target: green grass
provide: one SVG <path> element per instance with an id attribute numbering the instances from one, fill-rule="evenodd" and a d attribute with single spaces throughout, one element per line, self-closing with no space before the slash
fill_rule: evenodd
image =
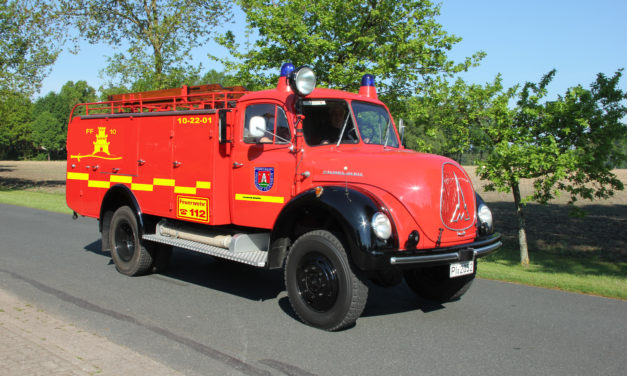
<path id="1" fill-rule="evenodd" d="M 515 246 L 505 246 L 498 252 L 478 261 L 478 274 L 480 278 L 499 280 L 535 286 L 622 299 L 627 299 L 627 262 L 614 262 L 602 260 L 597 257 L 569 256 L 530 251 L 531 264 L 527 269 L 520 265 L 519 251 Z"/>
<path id="2" fill-rule="evenodd" d="M 61 193 L 52 193 L 33 190 L 0 190 L 0 203 L 22 206 L 49 211 L 71 214 L 72 210 L 67 205 L 65 199 L 65 195 Z"/>

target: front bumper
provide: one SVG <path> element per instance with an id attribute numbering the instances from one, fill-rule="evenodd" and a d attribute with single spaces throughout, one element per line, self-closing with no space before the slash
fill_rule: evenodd
<path id="1" fill-rule="evenodd" d="M 463 261 L 470 261 L 485 256 L 494 252 L 502 246 L 501 236 L 498 232 L 489 236 L 478 239 L 474 242 L 456 246 L 450 247 L 421 250 L 415 252 L 407 251 L 399 252 L 393 255 L 389 259 L 389 263 L 394 266 L 427 264 L 433 265 Z"/>

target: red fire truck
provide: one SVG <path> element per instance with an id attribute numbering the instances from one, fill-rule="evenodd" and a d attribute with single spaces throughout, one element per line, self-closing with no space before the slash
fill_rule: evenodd
<path id="1" fill-rule="evenodd" d="M 266 269 L 284 268 L 286 290 L 293 309 L 306 324 L 327 330 L 336 330 L 353 324 L 365 308 L 369 280 L 388 287 L 404 281 L 420 297 L 440 301 L 453 300 L 465 293 L 476 275 L 476 260 L 500 248 L 500 235 L 494 232 L 490 210 L 473 189 L 470 178 L 459 164 L 441 156 L 414 152 L 402 146 L 403 126 L 397 128 L 385 104 L 378 100 L 373 76 L 364 75 L 359 93 L 315 88 L 315 75 L 311 68 L 284 64 L 276 89 L 254 92 L 242 88 L 217 85 L 187 86 L 175 89 L 116 95 L 106 102 L 80 104 L 73 109 L 68 128 L 67 203 L 78 214 L 99 219 L 103 250 L 110 253 L 118 271 L 130 276 L 163 270 L 174 246 Z"/>

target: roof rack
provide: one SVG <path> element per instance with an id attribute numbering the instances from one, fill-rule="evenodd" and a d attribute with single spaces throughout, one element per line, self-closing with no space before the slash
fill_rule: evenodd
<path id="1" fill-rule="evenodd" d="M 70 120 L 75 112 L 80 115 L 136 113 L 188 110 L 234 108 L 238 99 L 247 93 L 247 89 L 242 86 L 223 87 L 219 84 L 206 84 L 208 85 L 184 86 L 177 88 L 110 95 L 107 102 L 85 103 L 76 105 L 72 111 Z"/>

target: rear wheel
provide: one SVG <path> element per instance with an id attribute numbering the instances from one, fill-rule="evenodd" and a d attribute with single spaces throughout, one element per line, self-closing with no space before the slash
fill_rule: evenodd
<path id="1" fill-rule="evenodd" d="M 109 239 L 111 248 L 111 255 L 118 271 L 123 274 L 133 276 L 144 274 L 151 270 L 153 260 L 150 254 L 144 246 L 139 236 L 138 226 L 136 217 L 131 208 L 126 205 L 117 209 L 114 213 L 111 220 L 109 235 Z"/>
<path id="2" fill-rule="evenodd" d="M 443 265 L 434 267 L 415 269 L 405 271 L 405 280 L 410 289 L 420 297 L 439 302 L 445 302 L 458 299 L 469 289 L 475 277 L 476 269 L 476 261 L 475 261 L 473 274 L 454 278 L 449 278 L 449 265 Z"/>
<path id="3" fill-rule="evenodd" d="M 285 268 L 285 282 L 289 300 L 294 310 L 302 321 L 312 326 L 330 331 L 342 329 L 354 323 L 361 314 L 367 301 L 368 288 L 359 272 L 353 268 L 339 239 L 327 231 L 320 230 L 307 233 L 298 238 L 292 247 L 288 255 Z"/>

